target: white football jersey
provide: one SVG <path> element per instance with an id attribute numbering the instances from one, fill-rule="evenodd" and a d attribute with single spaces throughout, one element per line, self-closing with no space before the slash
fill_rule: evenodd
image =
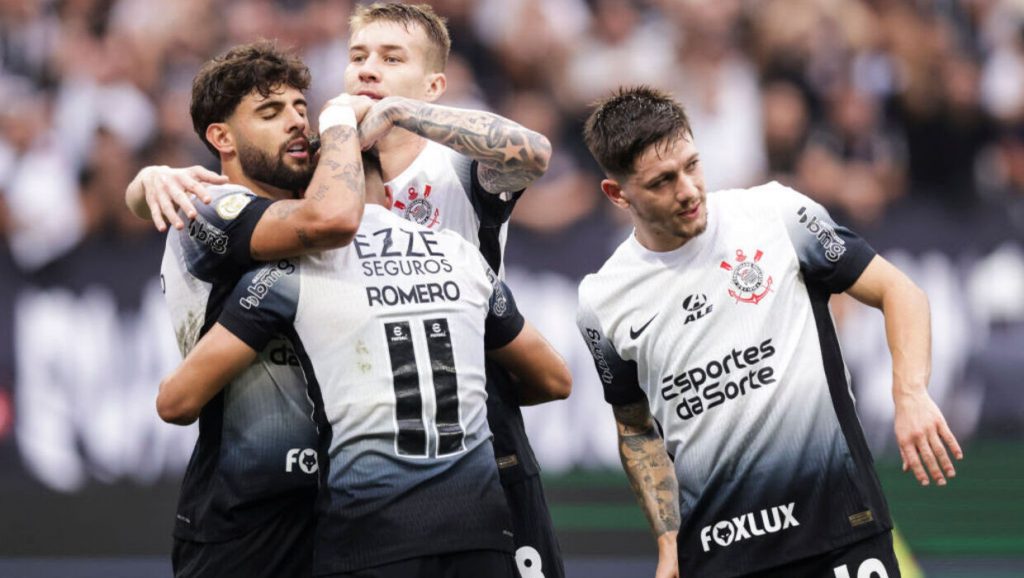
<path id="1" fill-rule="evenodd" d="M 502 258 L 507 232 L 507 222 L 516 201 L 521 192 L 497 194 L 489 193 L 480 186 L 476 176 L 476 164 L 472 159 L 436 142 L 426 140 L 426 146 L 407 169 L 384 185 L 392 192 L 394 202 L 391 210 L 399 216 L 433 230 L 452 230 L 477 247 L 491 268 L 503 277 Z"/>
<path id="2" fill-rule="evenodd" d="M 504 284 L 492 273 L 475 247 L 452 232 L 431 230 L 393 215 L 379 205 L 367 205 L 357 236 L 350 246 L 299 259 L 281 261 L 244 276 L 227 302 L 220 323 L 257 350 L 278 331 L 288 334 L 305 369 L 320 439 L 321 496 L 319 500 L 315 573 L 349 572 L 406 558 L 460 550 L 485 549 L 512 550 L 510 523 L 487 426 L 484 349 L 499 347 L 514 339 L 524 322 Z"/>
<path id="3" fill-rule="evenodd" d="M 772 183 L 754 188 L 708 194 L 708 229 L 672 252 L 651 252 L 630 235 L 598 273 L 586 277 L 579 287 L 578 326 L 590 348 L 610 403 L 619 405 L 646 400 L 662 431 L 679 480 L 682 523 L 678 541 L 683 575 L 735 577 L 834 549 L 892 527 L 856 414 L 828 305 L 830 294 L 844 291 L 857 279 L 876 253 L 861 239 L 833 222 L 821 205 L 787 187 Z"/>

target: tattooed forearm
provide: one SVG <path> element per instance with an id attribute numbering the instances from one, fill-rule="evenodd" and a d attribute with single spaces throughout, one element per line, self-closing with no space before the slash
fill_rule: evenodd
<path id="1" fill-rule="evenodd" d="M 678 484 L 673 465 L 668 458 L 663 440 L 657 432 L 645 402 L 613 407 L 618 426 L 620 458 L 633 490 L 657 537 L 667 532 L 678 531 L 680 524 L 680 517 L 678 497 Z"/>
<path id="2" fill-rule="evenodd" d="M 503 117 L 487 112 L 451 108 L 415 101 L 402 100 L 395 102 L 396 110 L 391 117 L 395 125 L 447 146 L 478 161 L 480 166 L 479 176 L 482 187 L 491 192 L 515 191 L 526 187 L 546 172 L 551 154 L 551 145 L 545 137 Z"/>

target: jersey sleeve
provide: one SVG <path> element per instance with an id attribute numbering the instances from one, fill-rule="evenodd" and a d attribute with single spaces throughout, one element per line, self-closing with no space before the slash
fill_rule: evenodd
<path id="1" fill-rule="evenodd" d="M 508 287 L 489 267 L 487 274 L 492 286 L 485 326 L 485 349 L 492 350 L 505 346 L 518 336 L 525 324 L 525 319 L 519 311 L 512 293 Z"/>
<path id="2" fill-rule="evenodd" d="M 581 297 L 577 317 L 577 326 L 592 356 L 603 387 L 605 400 L 612 405 L 623 405 L 645 400 L 646 396 L 639 384 L 636 362 L 623 360 L 614 345 L 604 332 L 595 313 Z"/>
<path id="3" fill-rule="evenodd" d="M 271 339 L 287 330 L 293 323 L 297 312 L 299 291 L 298 261 L 281 260 L 249 271 L 243 275 L 226 301 L 218 322 L 256 351 L 261 351 Z"/>
<path id="4" fill-rule="evenodd" d="M 478 175 L 479 165 L 478 161 L 472 161 L 470 168 L 470 183 L 469 194 L 475 212 L 480 220 L 482 227 L 499 227 L 509 220 L 515 205 L 525 189 L 511 192 L 490 193 L 480 184 Z"/>
<path id="5" fill-rule="evenodd" d="M 861 237 L 849 229 L 835 223 L 825 208 L 810 198 L 790 188 L 775 184 L 778 192 L 776 208 L 785 225 L 790 240 L 795 250 L 805 278 L 820 283 L 833 293 L 843 292 L 856 281 L 876 254 L 875 250 Z"/>
<path id="6" fill-rule="evenodd" d="M 226 270 L 246 270 L 257 264 L 251 257 L 251 239 L 256 225 L 272 201 L 238 187 L 212 187 L 211 192 L 212 200 L 211 204 L 195 203 L 197 214 L 196 218 L 188 222 L 187 237 L 192 245 L 193 263 L 198 277 L 209 280 Z"/>

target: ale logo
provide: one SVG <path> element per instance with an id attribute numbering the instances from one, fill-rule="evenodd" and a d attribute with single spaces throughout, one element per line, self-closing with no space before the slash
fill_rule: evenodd
<path id="1" fill-rule="evenodd" d="M 681 307 L 688 313 L 684 322 L 684 325 L 703 318 L 712 312 L 713 305 L 708 303 L 706 295 L 702 294 L 693 294 L 684 299 Z"/>

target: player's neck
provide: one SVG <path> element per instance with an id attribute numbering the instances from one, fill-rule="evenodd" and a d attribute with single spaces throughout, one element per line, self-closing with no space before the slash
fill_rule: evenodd
<path id="1" fill-rule="evenodd" d="M 384 183 L 397 177 L 411 165 L 427 145 L 426 139 L 414 133 L 394 127 L 377 145 L 380 156 Z"/>
<path id="2" fill-rule="evenodd" d="M 253 193 L 259 196 L 275 200 L 286 199 L 290 199 L 295 197 L 295 192 L 284 190 L 259 181 L 254 180 L 248 177 L 237 163 L 223 163 L 223 174 L 228 177 L 231 183 L 245 187 Z"/>

